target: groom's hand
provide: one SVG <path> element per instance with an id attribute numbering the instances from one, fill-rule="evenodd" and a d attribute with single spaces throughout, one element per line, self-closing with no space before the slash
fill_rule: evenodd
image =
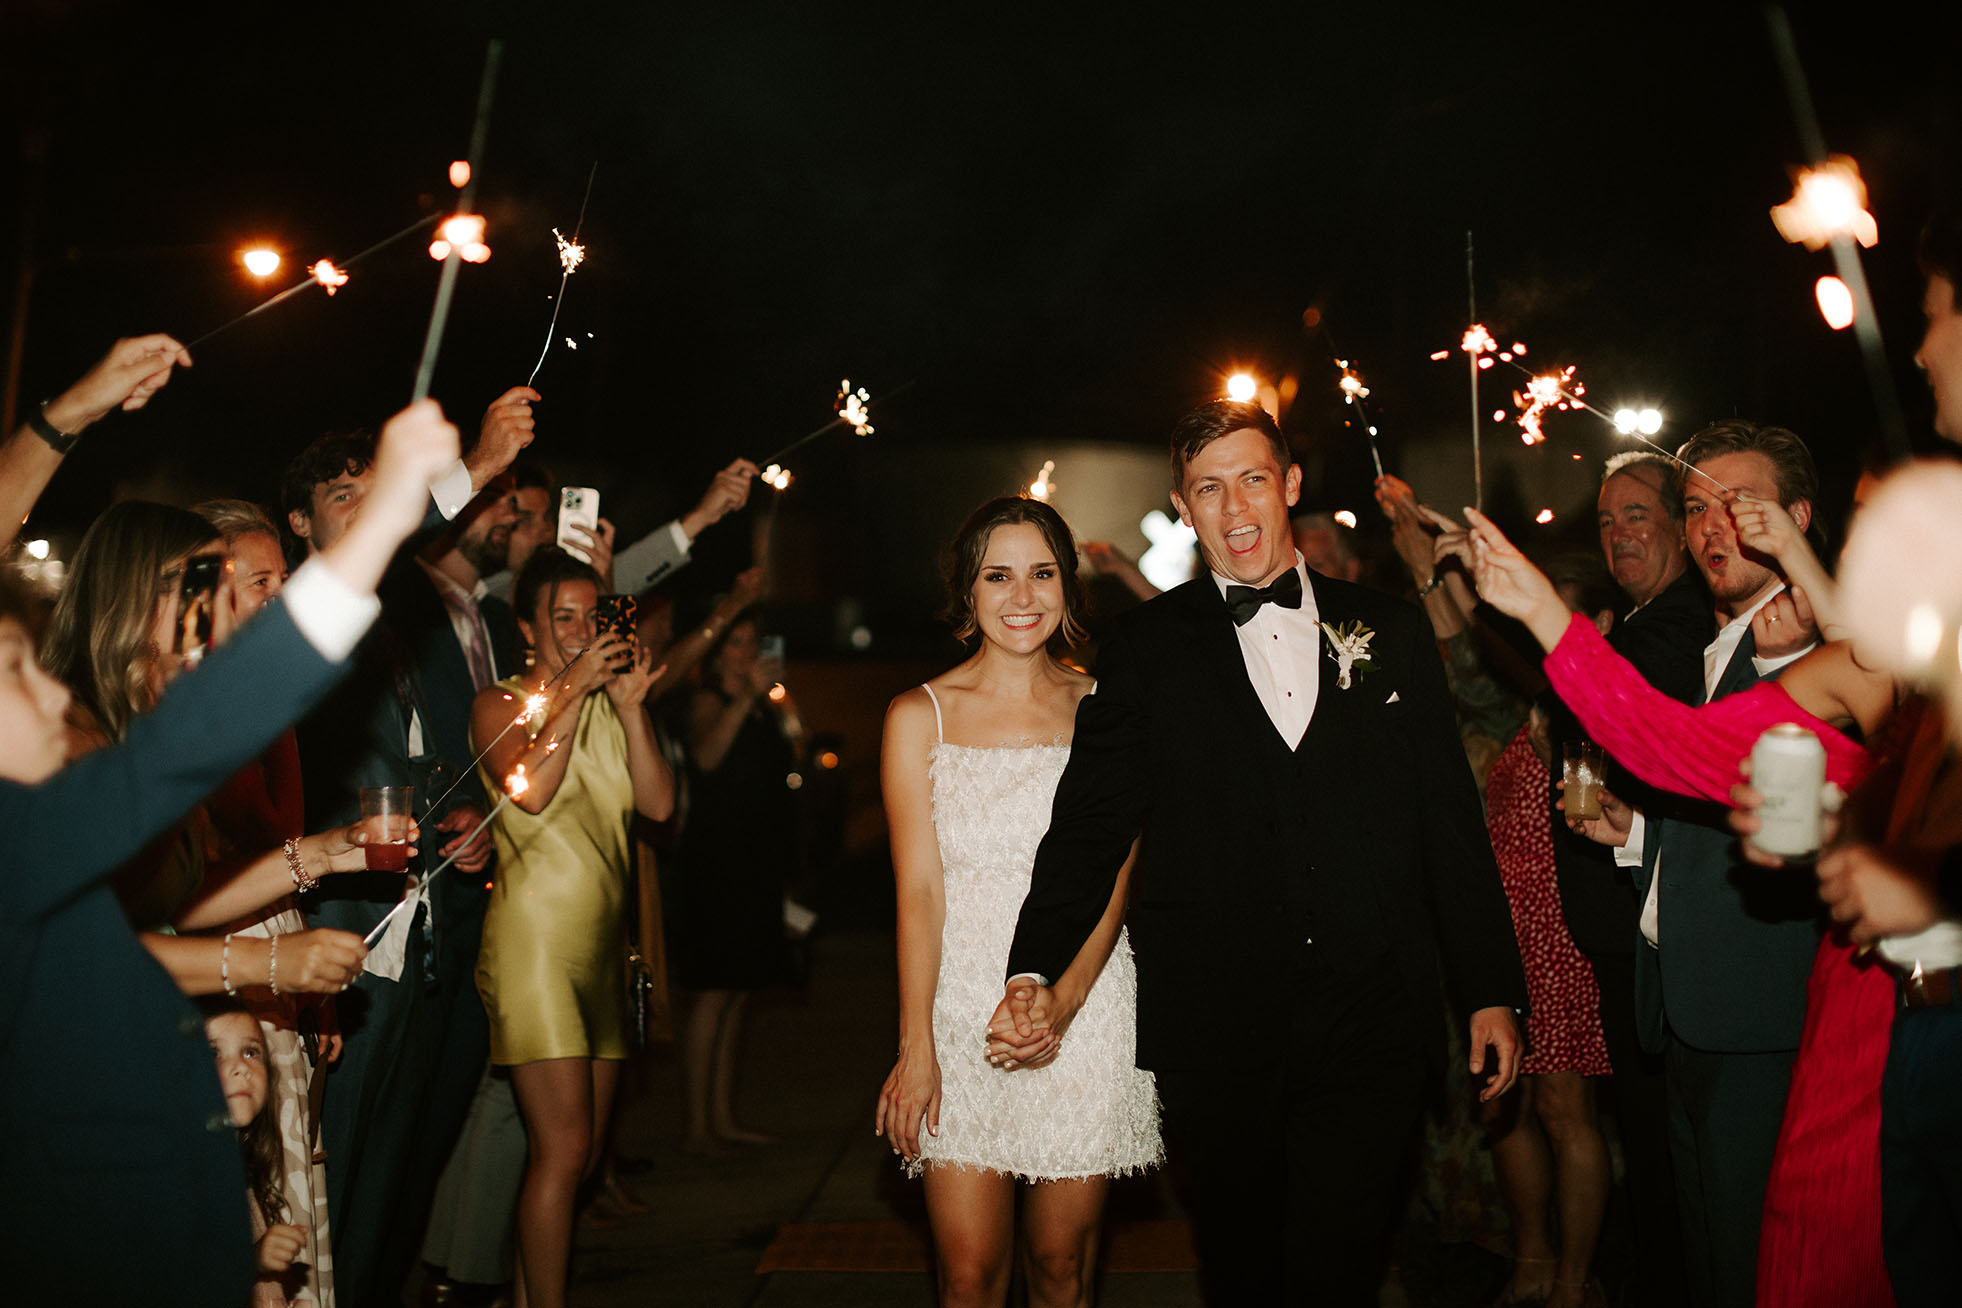
<path id="1" fill-rule="evenodd" d="M 1051 1016 L 1057 1008 L 1051 987 L 1038 985 L 1028 978 L 1019 978 L 1009 984 L 987 1027 L 987 1047 L 989 1062 L 1006 1070 L 1012 1070 L 1017 1066 L 1041 1061 L 1054 1054 L 1060 1038 L 1051 1031 Z"/>
<path id="2" fill-rule="evenodd" d="M 1487 1045 L 1491 1046 L 1496 1056 L 1486 1087 L 1479 1095 L 1480 1102 L 1489 1102 L 1506 1093 L 1516 1083 L 1522 1058 L 1522 1043 L 1512 1009 L 1501 1006 L 1480 1009 L 1472 1015 L 1470 1022 L 1470 1051 L 1469 1070 L 1474 1079 L 1486 1073 Z"/>

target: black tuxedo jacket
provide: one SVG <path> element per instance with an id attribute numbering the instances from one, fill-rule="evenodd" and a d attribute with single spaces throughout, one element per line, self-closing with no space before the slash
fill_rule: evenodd
<path id="1" fill-rule="evenodd" d="M 1658 1053 L 1664 1045 L 1664 1021 L 1686 1045 L 1713 1052 L 1767 1052 L 1797 1049 L 1802 1031 L 1809 973 L 1824 924 L 1813 880 L 1787 869 L 1760 868 L 1742 859 L 1723 804 L 1687 805 L 1647 827 L 1637 891 L 1644 899 L 1660 859 L 1659 950 L 1643 944 L 1635 956 L 1638 1029 L 1646 1049 Z M 1740 692 L 1761 680 L 1753 666 L 1754 640 L 1748 629 L 1710 699 Z"/>
<path id="2" fill-rule="evenodd" d="M 1145 837 L 1131 887 L 1130 936 L 1138 971 L 1138 1064 L 1164 1070 L 1212 1066 L 1223 1047 L 1242 1063 L 1279 1057 L 1270 1037 L 1273 1009 L 1289 1002 L 1292 978 L 1305 966 L 1354 974 L 1359 985 L 1401 988 L 1414 1013 L 1436 1015 L 1443 996 L 1438 959 L 1462 1009 L 1526 1006 L 1526 991 L 1516 940 L 1430 628 L 1416 608 L 1390 597 L 1310 572 L 1320 621 L 1339 625 L 1359 621 L 1374 632 L 1368 661 L 1342 690 L 1324 638 L 1316 655 L 1321 672 L 1315 715 L 1296 749 L 1281 741 L 1249 680 L 1234 627 L 1214 580 L 1202 576 L 1125 615 L 1102 644 L 1098 688 L 1078 709 L 1074 742 L 1011 948 L 1007 972 L 1061 976 L 1102 915 L 1133 838 Z M 1423 1027 L 1441 1054 L 1443 1026 L 1432 1020 Z"/>

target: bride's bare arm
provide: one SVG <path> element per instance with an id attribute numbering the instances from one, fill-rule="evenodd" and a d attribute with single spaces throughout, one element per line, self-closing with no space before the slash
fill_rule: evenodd
<path id="1" fill-rule="evenodd" d="M 1037 1027 L 1037 1042 L 1017 1047 L 1007 1042 L 1005 1033 L 990 1042 L 990 1052 L 1001 1056 L 1000 1066 L 1005 1070 L 1046 1065 L 1059 1052 L 1062 1038 L 1105 967 L 1123 924 L 1128 896 L 1128 882 L 1137 861 L 1139 844 L 1135 841 L 1121 869 L 1109 904 L 1101 919 L 1063 975 L 1030 1012 Z"/>
<path id="2" fill-rule="evenodd" d="M 881 777 L 896 881 L 897 941 L 900 1013 L 898 1057 L 880 1092 L 875 1114 L 875 1134 L 885 1135 L 895 1152 L 910 1161 L 918 1156 L 921 1128 L 937 1135 L 941 1080 L 934 1044 L 933 1007 L 937 985 L 945 911 L 944 875 L 932 820 L 929 757 L 936 738 L 933 709 L 924 690 L 915 689 L 895 698 L 887 713 L 882 744 Z"/>

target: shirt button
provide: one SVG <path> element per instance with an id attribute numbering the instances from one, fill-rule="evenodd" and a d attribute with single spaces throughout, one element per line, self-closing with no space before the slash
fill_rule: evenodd
<path id="1" fill-rule="evenodd" d="M 221 1112 L 214 1112 L 205 1119 L 204 1125 L 206 1130 L 211 1133 L 219 1133 L 230 1128 L 231 1124 L 228 1116 Z"/>

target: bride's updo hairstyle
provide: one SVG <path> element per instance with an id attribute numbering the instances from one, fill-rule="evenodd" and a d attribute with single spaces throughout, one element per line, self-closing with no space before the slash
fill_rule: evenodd
<path id="1" fill-rule="evenodd" d="M 1073 534 L 1061 515 L 1046 503 L 1029 497 L 1003 496 L 982 504 L 967 517 L 942 557 L 942 576 L 949 595 L 941 616 L 953 626 L 955 637 L 965 643 L 974 640 L 979 630 L 973 611 L 971 593 L 984 563 L 987 545 L 997 527 L 1021 524 L 1033 525 L 1040 531 L 1059 570 L 1064 600 L 1063 618 L 1047 644 L 1050 653 L 1059 655 L 1088 637 L 1083 622 L 1089 604 L 1078 570 L 1078 556 Z"/>

